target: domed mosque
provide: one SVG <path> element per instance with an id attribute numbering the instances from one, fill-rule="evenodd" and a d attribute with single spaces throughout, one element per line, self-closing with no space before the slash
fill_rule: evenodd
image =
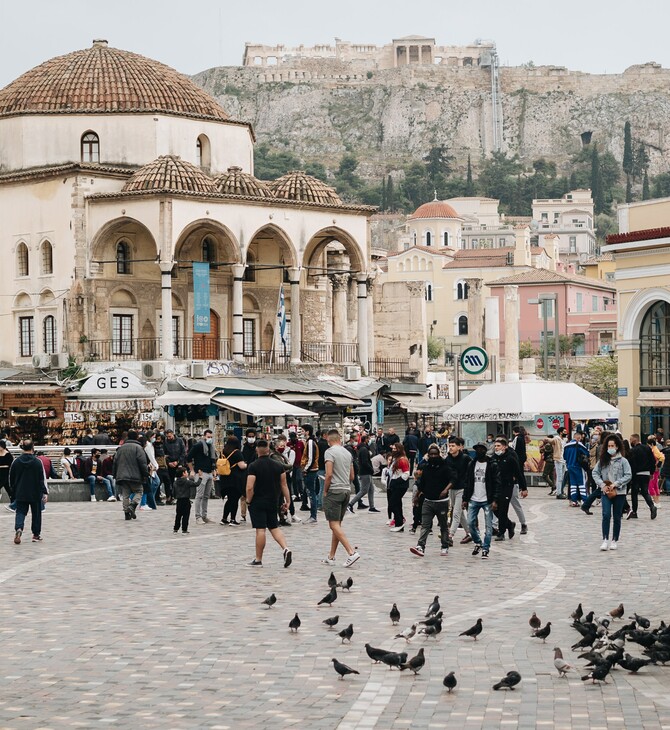
<path id="1" fill-rule="evenodd" d="M 269 183 L 254 178 L 254 131 L 249 123 L 233 120 L 215 100 L 185 76 L 159 62 L 96 40 L 91 47 L 54 58 L 28 71 L 0 91 L 0 237 L 10 260 L 10 273 L 3 280 L 0 315 L 10 324 L 0 342 L 0 359 L 18 366 L 30 364 L 34 356 L 62 354 L 90 362 L 166 360 L 187 372 L 192 360 L 231 361 L 253 367 L 269 358 L 288 363 L 330 361 L 338 343 L 351 343 L 357 362 L 367 367 L 371 324 L 367 299 L 370 253 L 367 222 L 374 208 L 345 204 L 330 186 L 297 170 Z M 285 296 L 286 320 L 283 339 L 277 348 L 277 308 L 280 292 Z M 203 269 L 210 285 L 201 285 Z"/>

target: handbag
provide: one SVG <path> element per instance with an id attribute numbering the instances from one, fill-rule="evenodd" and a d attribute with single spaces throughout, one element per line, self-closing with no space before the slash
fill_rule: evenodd
<path id="1" fill-rule="evenodd" d="M 617 495 L 617 491 L 616 486 L 612 483 L 605 483 L 602 490 L 604 495 L 610 499 L 614 499 Z"/>

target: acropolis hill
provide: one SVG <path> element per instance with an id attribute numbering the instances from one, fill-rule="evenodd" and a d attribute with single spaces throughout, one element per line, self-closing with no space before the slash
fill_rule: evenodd
<path id="1" fill-rule="evenodd" d="M 496 149 L 519 155 L 526 164 L 541 157 L 556 161 L 561 171 L 569 158 L 589 138 L 622 159 L 624 121 L 631 121 L 634 141 L 645 143 L 650 159 L 650 175 L 670 169 L 670 154 L 666 142 L 670 128 L 670 71 L 650 62 L 629 67 L 621 74 L 590 74 L 554 66 L 503 67 L 499 65 L 493 41 L 477 41 L 465 46 L 438 46 L 433 38 L 409 36 L 383 46 L 357 45 L 337 40 L 333 45 L 292 48 L 246 44 L 242 66 L 214 68 L 197 74 L 193 79 L 216 97 L 233 117 L 253 122 L 258 139 L 289 150 L 304 159 L 322 162 L 331 169 L 347 151 L 355 154 L 361 162 L 360 172 L 371 178 L 424 155 L 431 146 L 446 144 L 462 167 L 470 153 L 475 166 L 481 155 Z"/>

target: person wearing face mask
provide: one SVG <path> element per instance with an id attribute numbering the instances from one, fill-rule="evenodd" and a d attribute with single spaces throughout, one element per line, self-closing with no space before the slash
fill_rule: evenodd
<path id="1" fill-rule="evenodd" d="M 257 457 L 256 449 L 257 437 L 256 429 L 250 428 L 245 431 L 245 442 L 242 448 L 242 455 L 244 462 L 248 465 L 252 463 Z M 246 488 L 240 498 L 240 520 L 246 523 L 247 512 L 246 493 Z"/>
<path id="2" fill-rule="evenodd" d="M 209 429 L 205 429 L 202 438 L 191 447 L 186 458 L 192 477 L 196 474 L 202 478 L 196 492 L 195 505 L 196 526 L 213 522 L 207 516 L 208 501 L 213 485 L 213 474 L 216 457 L 213 442 L 213 432 Z"/>
<path id="3" fill-rule="evenodd" d="M 496 461 L 487 454 L 488 448 L 487 444 L 480 442 L 474 445 L 475 460 L 470 463 L 467 470 L 465 487 L 463 493 L 463 508 L 467 511 L 470 533 L 475 544 L 471 555 L 476 556 L 481 552 L 483 560 L 489 557 L 492 534 L 492 507 L 495 502 L 502 499 L 500 495 L 500 479 Z M 485 513 L 485 533 L 482 541 L 478 526 L 478 515 L 482 509 Z"/>
<path id="4" fill-rule="evenodd" d="M 415 547 L 410 547 L 410 552 L 420 557 L 424 556 L 427 537 L 431 530 L 436 516 L 440 530 L 441 547 L 440 556 L 447 556 L 449 547 L 449 529 L 447 519 L 449 504 L 449 491 L 453 484 L 453 474 L 445 459 L 441 457 L 439 447 L 435 444 L 431 444 L 428 448 L 426 456 L 421 465 L 422 472 L 416 499 L 423 495 L 423 503 L 421 513 L 421 530 L 418 542 Z"/>
<path id="5" fill-rule="evenodd" d="M 500 489 L 492 508 L 498 519 L 498 534 L 495 541 L 504 541 L 506 532 L 511 540 L 514 536 L 516 524 L 508 518 L 508 511 L 514 491 L 515 484 L 518 484 L 521 492 L 528 492 L 524 474 L 518 458 L 515 453 L 509 451 L 507 438 L 500 436 L 496 439 L 493 459 L 499 471 L 500 479 Z"/>
<path id="6" fill-rule="evenodd" d="M 599 550 L 604 551 L 617 549 L 620 535 L 622 517 L 626 496 L 627 487 L 632 478 L 632 472 L 629 462 L 623 455 L 624 449 L 622 439 L 616 434 L 609 434 L 605 446 L 601 451 L 600 458 L 593 471 L 593 478 L 597 486 L 602 492 L 601 504 L 602 508 L 602 533 L 603 541 Z M 609 542 L 610 526 L 613 517 L 612 541 Z M 611 495 L 606 494 L 611 490 Z"/>
<path id="7" fill-rule="evenodd" d="M 451 510 L 450 531 L 449 541 L 451 546 L 459 525 L 463 527 L 465 535 L 460 542 L 466 544 L 472 541 L 469 531 L 466 513 L 462 507 L 462 497 L 468 467 L 472 458 L 464 451 L 465 441 L 461 438 L 453 435 L 449 440 L 446 462 L 453 472 L 453 485 L 449 492 Z"/>

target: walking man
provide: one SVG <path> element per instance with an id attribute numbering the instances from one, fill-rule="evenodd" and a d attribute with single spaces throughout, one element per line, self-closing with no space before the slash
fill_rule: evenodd
<path id="1" fill-rule="evenodd" d="M 649 494 L 649 481 L 656 467 L 656 459 L 649 445 L 641 443 L 639 433 L 631 434 L 629 441 L 631 447 L 628 459 L 632 473 L 632 479 L 630 484 L 632 508 L 626 519 L 638 519 L 638 495 L 641 495 L 650 510 L 652 521 L 657 515 L 657 509 Z"/>
<path id="2" fill-rule="evenodd" d="M 564 488 L 565 463 L 564 458 L 564 439 L 566 432 L 565 427 L 559 427 L 556 433 L 552 438 L 553 454 L 556 474 L 555 479 L 555 490 L 557 499 L 564 499 L 566 498 L 563 492 Z"/>
<path id="3" fill-rule="evenodd" d="M 451 533 L 449 537 L 450 545 L 453 545 L 453 540 L 459 525 L 463 527 L 465 534 L 460 544 L 468 544 L 472 539 L 470 535 L 466 511 L 462 506 L 462 499 L 467 471 L 471 461 L 470 456 L 464 450 L 465 442 L 461 437 L 454 436 L 449 438 L 446 461 L 452 472 L 453 484 L 449 492 L 451 511 L 450 527 Z"/>
<path id="4" fill-rule="evenodd" d="M 136 518 L 136 511 L 141 501 L 143 490 L 143 485 L 149 476 L 148 465 L 148 459 L 146 453 L 138 441 L 138 434 L 136 430 L 129 430 L 127 439 L 116 451 L 113 463 L 113 474 L 118 490 L 122 496 L 122 503 L 126 521 Z M 133 494 L 133 499 L 131 503 L 129 494 Z"/>
<path id="5" fill-rule="evenodd" d="M 354 476 L 353 460 L 350 452 L 342 446 L 340 434 L 335 428 L 328 432 L 329 447 L 325 453 L 325 477 L 323 506 L 325 517 L 328 522 L 332 534 L 330 550 L 327 557 L 323 562 L 329 565 L 335 565 L 335 554 L 340 543 L 349 555 L 342 567 L 350 567 L 360 558 L 360 554 L 352 548 L 342 528 L 342 522 L 346 513 L 351 493 L 351 486 Z"/>
<path id="6" fill-rule="evenodd" d="M 266 530 L 269 530 L 271 535 L 283 551 L 284 567 L 288 568 L 292 561 L 292 552 L 287 546 L 283 532 L 279 527 L 277 506 L 280 492 L 284 500 L 284 509 L 288 509 L 290 498 L 286 477 L 286 471 L 283 464 L 271 458 L 268 441 L 260 438 L 256 443 L 257 458 L 247 467 L 246 500 L 252 525 L 256 532 L 255 539 L 255 559 L 248 565 L 261 568 L 263 555 L 266 544 Z"/>
<path id="7" fill-rule="evenodd" d="M 502 436 L 496 437 L 494 458 L 493 459 L 499 471 L 500 479 L 500 488 L 493 506 L 494 511 L 498 518 L 498 532 L 497 541 L 505 541 L 505 533 L 509 533 L 509 539 L 513 538 L 515 532 L 516 524 L 508 518 L 508 512 L 514 489 L 515 484 L 519 485 L 520 490 L 527 493 L 527 487 L 524 474 L 519 462 L 518 457 L 510 452 L 507 439 Z"/>
<path id="8" fill-rule="evenodd" d="M 303 481 L 305 490 L 309 498 L 310 514 L 309 523 L 313 524 L 317 522 L 318 487 L 318 470 L 319 450 L 317 442 L 315 438 L 313 426 L 308 424 L 302 427 L 307 438 L 303 453 L 301 466 L 303 473 Z"/>
<path id="9" fill-rule="evenodd" d="M 33 442 L 25 439 L 21 444 L 22 453 L 12 462 L 9 473 L 9 480 L 14 494 L 15 512 L 15 529 L 14 544 L 20 544 L 26 518 L 29 508 L 31 513 L 31 529 L 33 542 L 41 542 L 42 505 L 48 500 L 48 488 L 44 468 L 41 462 L 34 454 Z"/>
<path id="10" fill-rule="evenodd" d="M 466 484 L 463 495 L 463 507 L 467 509 L 470 531 L 475 545 L 471 555 L 476 556 L 481 551 L 483 559 L 488 559 L 492 534 L 492 509 L 493 505 L 499 497 L 500 483 L 498 468 L 493 458 L 487 455 L 488 447 L 486 443 L 480 442 L 474 445 L 475 455 L 475 460 L 470 463 L 466 477 Z M 485 513 L 485 535 L 482 541 L 478 526 L 478 515 L 482 509 Z"/>
<path id="11" fill-rule="evenodd" d="M 197 474 L 202 479 L 196 491 L 195 508 L 196 526 L 213 522 L 207 516 L 208 501 L 213 487 L 213 475 L 216 458 L 213 443 L 213 434 L 210 429 L 206 429 L 201 440 L 194 444 L 187 455 L 187 462 L 193 478 Z"/>

